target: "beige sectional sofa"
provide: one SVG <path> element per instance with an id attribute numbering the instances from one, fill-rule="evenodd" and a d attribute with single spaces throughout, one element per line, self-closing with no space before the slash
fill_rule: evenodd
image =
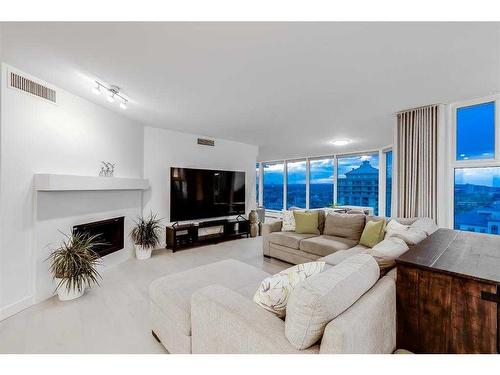
<path id="1" fill-rule="evenodd" d="M 303 234 L 281 231 L 283 221 L 276 221 L 263 224 L 263 255 L 285 261 L 292 264 L 298 264 L 317 260 L 328 256 L 331 264 L 336 264 L 350 256 L 367 252 L 371 249 L 358 243 L 367 221 L 373 220 L 388 219 L 374 216 L 366 216 L 362 213 L 330 214 L 322 210 L 318 210 L 319 216 L 318 234 Z M 395 218 L 399 223 L 420 229 L 429 235 L 438 229 L 433 220 L 429 218 Z"/>
<path id="2" fill-rule="evenodd" d="M 289 297 L 284 320 L 256 304 L 252 299 L 260 284 L 270 274 L 237 260 L 227 260 L 202 266 L 155 280 L 150 286 L 151 326 L 154 335 L 170 353 L 284 353 L 306 354 L 339 353 L 392 353 L 396 348 L 396 275 L 395 268 L 381 276 L 381 264 L 374 253 L 376 245 L 372 250 L 359 244 L 359 238 L 366 222 L 375 218 L 359 215 L 337 215 L 332 222 L 323 213 L 317 235 L 306 235 L 281 231 L 281 222 L 264 224 L 263 253 L 292 263 L 303 263 L 319 259 L 327 264 L 321 273 L 310 277 L 298 284 Z M 396 219 L 402 224 L 415 228 L 426 236 L 435 231 L 436 227 L 432 220 L 424 218 Z"/>
<path id="3" fill-rule="evenodd" d="M 317 277 L 312 277 L 300 292 L 322 297 L 316 303 L 323 307 L 316 311 L 331 311 L 327 321 L 323 324 L 319 338 L 314 344 L 300 349 L 302 340 L 310 333 L 306 327 L 318 327 L 317 322 L 305 321 L 299 317 L 306 315 L 316 318 L 316 314 L 303 314 L 302 310 L 312 306 L 303 306 L 306 299 L 301 297 L 289 302 L 292 306 L 287 308 L 287 318 L 283 320 L 254 303 L 252 298 L 262 280 L 270 275 L 254 267 L 236 260 L 227 260 L 202 266 L 158 279 L 150 285 L 152 332 L 170 353 L 182 354 L 195 353 L 229 354 L 234 353 L 326 354 L 341 353 L 392 353 L 395 349 L 396 312 L 395 297 L 395 281 L 391 274 L 378 279 L 379 270 L 376 262 L 368 255 L 361 255 L 360 260 L 354 257 L 334 267 L 330 266 Z M 293 314 L 288 309 L 297 310 L 292 320 Z M 325 287 L 330 292 L 324 293 Z"/>

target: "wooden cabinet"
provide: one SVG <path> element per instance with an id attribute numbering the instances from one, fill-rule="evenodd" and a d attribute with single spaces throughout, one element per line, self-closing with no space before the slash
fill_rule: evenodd
<path id="1" fill-rule="evenodd" d="M 397 347 L 420 353 L 499 353 L 499 345 L 500 259 L 500 238 L 491 236 L 441 229 L 397 260 Z"/>

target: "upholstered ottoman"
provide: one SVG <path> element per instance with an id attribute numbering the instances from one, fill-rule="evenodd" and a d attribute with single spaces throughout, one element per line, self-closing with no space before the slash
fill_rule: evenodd
<path id="1" fill-rule="evenodd" d="M 268 273 L 244 263 L 231 259 L 198 267 L 157 279 L 150 286 L 150 308 L 152 331 L 165 348 L 171 353 L 191 353 L 191 297 L 193 293 L 204 287 L 215 284 L 221 285 L 232 290 L 243 296 L 251 299 L 263 279 L 269 276 Z"/>

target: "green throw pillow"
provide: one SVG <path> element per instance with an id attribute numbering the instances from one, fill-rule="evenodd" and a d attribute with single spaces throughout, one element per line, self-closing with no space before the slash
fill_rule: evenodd
<path id="1" fill-rule="evenodd" d="M 377 221 L 368 221 L 366 224 L 360 239 L 360 244 L 371 248 L 383 240 L 383 236 L 385 228 L 385 220 L 381 220 Z"/>
<path id="2" fill-rule="evenodd" d="M 319 235 L 320 233 L 318 227 L 318 211 L 305 212 L 301 211 L 293 211 L 295 220 L 295 232 L 301 234 L 315 234 Z"/>

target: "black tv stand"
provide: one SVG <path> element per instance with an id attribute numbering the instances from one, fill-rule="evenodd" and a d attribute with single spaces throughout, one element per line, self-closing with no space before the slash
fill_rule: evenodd
<path id="1" fill-rule="evenodd" d="M 240 238 L 243 236 L 249 237 L 250 227 L 250 222 L 240 214 L 234 219 L 219 219 L 200 222 L 196 224 L 180 224 L 176 222 L 166 227 L 166 248 L 170 249 L 174 252 L 182 248 L 185 248 L 217 243 L 223 241 Z M 220 231 L 203 234 L 203 228 L 214 228 L 219 227 Z"/>

